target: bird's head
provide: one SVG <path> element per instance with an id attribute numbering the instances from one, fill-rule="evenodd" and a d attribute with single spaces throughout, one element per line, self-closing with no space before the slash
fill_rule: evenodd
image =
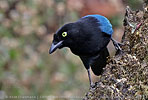
<path id="1" fill-rule="evenodd" d="M 53 35 L 53 39 L 49 52 L 49 54 L 53 53 L 55 50 L 59 48 L 60 49 L 64 47 L 70 47 L 70 45 L 73 45 L 75 37 L 75 36 L 78 32 L 78 30 L 75 26 L 74 23 L 70 23 L 66 24 L 57 30 L 57 32 Z"/>
<path id="2" fill-rule="evenodd" d="M 51 47 L 49 51 L 50 54 L 54 52 L 57 48 L 69 47 L 74 54 L 79 55 L 90 55 L 93 53 L 97 52 L 102 48 L 107 45 L 113 32 L 112 27 L 112 26 L 107 18 L 104 17 L 99 15 L 89 15 L 81 18 L 77 21 L 72 23 L 69 23 L 64 25 L 60 28 L 57 31 L 54 35 L 53 40 Z M 102 41 L 104 42 L 99 42 Z M 100 44 L 99 46 L 97 45 Z"/>

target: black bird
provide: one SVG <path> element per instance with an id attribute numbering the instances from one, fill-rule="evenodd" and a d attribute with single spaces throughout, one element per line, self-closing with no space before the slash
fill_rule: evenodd
<path id="1" fill-rule="evenodd" d="M 110 40 L 112 40 L 114 45 L 116 49 L 121 50 L 120 45 L 120 43 L 116 41 L 112 38 L 113 31 L 112 26 L 108 19 L 106 17 L 99 15 L 88 15 L 81 18 L 77 21 L 72 23 L 69 23 L 64 25 L 60 28 L 57 31 L 54 35 L 53 41 L 51 47 L 49 51 L 50 55 L 52 53 L 58 48 L 60 49 L 64 47 L 69 47 L 72 52 L 74 54 L 79 56 L 88 72 L 89 82 L 90 80 L 90 85 L 92 85 L 92 82 L 90 74 L 90 65 L 92 70 L 95 75 L 99 75 L 102 73 L 103 69 L 106 65 L 107 57 L 109 56 L 109 52 L 108 51 L 107 46 Z"/>

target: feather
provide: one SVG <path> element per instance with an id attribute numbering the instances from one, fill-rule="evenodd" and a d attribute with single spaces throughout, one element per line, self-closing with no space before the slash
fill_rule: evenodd
<path id="1" fill-rule="evenodd" d="M 107 33 L 107 34 L 112 35 L 113 33 L 112 25 L 111 24 L 107 18 L 103 16 L 99 15 L 88 15 L 81 18 L 92 17 L 93 17 L 97 19 L 99 24 L 101 25 L 99 26 L 102 32 Z"/>

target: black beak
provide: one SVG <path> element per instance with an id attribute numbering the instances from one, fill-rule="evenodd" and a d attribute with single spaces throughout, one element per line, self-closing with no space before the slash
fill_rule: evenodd
<path id="1" fill-rule="evenodd" d="M 55 44 L 53 42 L 50 48 L 49 53 L 49 54 L 53 53 L 55 50 L 61 46 L 62 46 L 63 41 L 61 41 Z"/>

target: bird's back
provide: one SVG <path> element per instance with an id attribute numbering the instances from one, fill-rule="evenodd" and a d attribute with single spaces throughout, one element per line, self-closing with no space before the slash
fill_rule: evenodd
<path id="1" fill-rule="evenodd" d="M 112 35 L 113 33 L 113 31 L 112 26 L 110 22 L 106 17 L 100 15 L 94 14 L 96 15 L 88 15 L 81 18 L 81 19 L 93 17 L 92 18 L 98 19 L 97 20 L 99 24 L 99 28 L 101 29 L 101 31 L 109 35 Z"/>
<path id="2" fill-rule="evenodd" d="M 109 43 L 111 35 L 104 32 L 100 27 L 102 24 L 100 24 L 97 18 L 90 16 L 86 16 L 81 18 L 76 22 L 75 23 L 75 27 L 79 27 L 79 33 L 75 35 L 79 35 L 75 37 L 78 37 L 76 38 L 75 39 L 75 46 L 72 46 L 70 47 L 73 53 L 77 55 L 85 56 L 89 56 L 94 55 L 99 52 L 100 52 L 100 50 L 107 46 L 108 42 Z M 112 27 L 110 27 L 111 29 L 112 31 Z M 108 25 L 105 26 L 108 27 Z M 104 25 L 103 27 L 105 27 Z"/>

